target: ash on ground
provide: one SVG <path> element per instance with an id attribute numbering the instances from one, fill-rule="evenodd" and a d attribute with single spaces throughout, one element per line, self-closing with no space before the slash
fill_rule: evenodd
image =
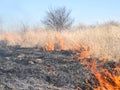
<path id="1" fill-rule="evenodd" d="M 85 68 L 85 66 L 80 63 L 77 59 L 77 52 L 69 50 L 69 51 L 45 51 L 44 49 L 28 48 L 21 48 L 18 46 L 10 47 L 12 46 L 4 46 L 0 47 L 0 90 L 76 90 L 79 86 L 81 89 L 82 90 L 93 90 L 94 88 L 99 86 L 99 82 L 91 72 Z M 110 62 L 112 63 L 106 63 L 104 68 L 106 68 L 110 69 L 112 67 L 109 65 L 115 64 L 115 62 Z"/>

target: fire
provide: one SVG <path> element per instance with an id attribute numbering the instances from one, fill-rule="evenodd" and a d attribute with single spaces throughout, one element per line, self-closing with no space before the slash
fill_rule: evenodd
<path id="1" fill-rule="evenodd" d="M 45 50 L 49 51 L 53 51 L 55 48 L 54 43 L 50 42 L 46 43 L 46 45 Z"/>
<path id="2" fill-rule="evenodd" d="M 59 48 L 62 50 L 68 50 L 68 49 L 65 44 L 65 42 L 63 38 L 59 36 L 54 37 L 56 38 L 57 44 L 59 44 Z"/>
<path id="3" fill-rule="evenodd" d="M 69 48 L 65 43 L 65 42 L 64 38 L 61 37 L 56 35 L 55 37 L 55 41 L 57 42 L 53 42 L 51 41 L 50 43 L 50 41 L 46 43 L 45 48 L 46 51 L 52 51 L 57 49 L 60 50 L 71 50 L 75 51 L 79 53 L 79 58 L 80 60 L 86 58 L 90 58 L 91 56 L 91 52 L 89 48 L 86 44 L 78 45 L 75 44 L 70 46 Z"/>
<path id="4" fill-rule="evenodd" d="M 92 75 L 93 73 L 94 75 L 98 81 L 99 82 L 99 86 L 96 88 L 93 89 L 96 90 L 120 90 L 120 66 L 119 65 L 114 68 L 111 68 L 112 73 L 111 71 L 110 73 L 107 69 L 103 68 L 105 66 L 102 66 L 106 63 L 103 61 L 102 60 L 102 64 L 100 67 L 98 64 L 97 60 L 93 59 L 92 61 L 91 59 L 91 62 L 88 61 L 84 59 L 85 60 L 80 60 L 81 64 L 83 64 L 87 69 L 91 71 Z M 99 68 L 97 67 L 99 66 Z"/>
<path id="5" fill-rule="evenodd" d="M 66 50 L 70 49 L 66 47 L 65 43 L 63 38 L 58 36 L 55 36 L 55 41 L 57 42 L 53 42 L 51 41 L 50 43 L 50 41 L 46 43 L 45 48 L 46 51 L 52 51 L 57 49 L 62 50 Z"/>
<path id="6" fill-rule="evenodd" d="M 120 90 L 120 76 L 116 76 L 110 73 L 106 70 L 104 70 L 100 73 L 95 74 L 95 75 L 98 80 L 100 84 L 100 86 L 93 90 Z"/>
<path id="7" fill-rule="evenodd" d="M 91 56 L 90 57 L 90 52 L 88 51 L 81 51 L 79 55 L 79 60 L 86 58 L 90 58 Z"/>
<path id="8" fill-rule="evenodd" d="M 79 54 L 78 59 L 81 60 L 87 58 L 87 59 L 91 57 L 91 52 L 88 46 L 84 44 L 82 45 L 81 46 L 79 52 L 78 50 Z"/>
<path id="9" fill-rule="evenodd" d="M 96 59 L 92 59 L 91 54 L 92 53 L 90 49 L 87 45 L 84 44 L 80 45 L 74 45 L 71 47 L 67 47 L 65 44 L 65 40 L 62 38 L 58 36 L 54 37 L 56 38 L 56 42 L 50 42 L 46 43 L 45 49 L 48 51 L 52 51 L 57 49 L 62 50 L 70 50 L 70 49 L 75 51 L 79 54 L 76 55 L 78 55 L 78 59 L 82 65 L 84 65 L 95 77 L 98 80 L 99 84 L 99 85 L 92 90 L 120 90 L 120 67 L 119 65 L 113 68 L 110 69 L 112 69 L 111 71 L 113 72 L 111 72 L 105 68 L 104 69 L 104 65 L 108 60 L 106 56 L 103 56 L 100 62 L 100 64 Z M 80 87 L 79 90 L 82 90 Z M 118 73 L 118 75 L 115 74 Z M 57 45 L 56 43 L 57 41 Z M 91 61 L 88 61 L 89 60 Z"/>

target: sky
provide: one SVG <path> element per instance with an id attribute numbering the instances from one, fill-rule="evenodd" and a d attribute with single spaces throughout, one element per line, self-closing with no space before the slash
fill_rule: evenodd
<path id="1" fill-rule="evenodd" d="M 63 7 L 63 6 L 72 11 L 71 13 L 71 17 L 75 19 L 75 23 L 77 24 L 79 23 L 90 24 L 102 22 L 110 20 L 113 20 L 120 21 L 120 0 L 0 0 L 0 24 L 2 23 L 4 25 L 9 26 L 13 25 L 17 23 L 23 22 L 32 24 L 39 23 L 45 17 L 46 13 L 46 10 L 47 12 L 49 8 L 52 8 Z"/>

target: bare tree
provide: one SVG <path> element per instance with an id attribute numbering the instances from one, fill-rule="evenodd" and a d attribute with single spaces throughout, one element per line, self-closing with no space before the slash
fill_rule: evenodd
<path id="1" fill-rule="evenodd" d="M 59 7 L 61 8 L 53 9 L 48 9 L 50 10 L 46 12 L 46 16 L 42 22 L 46 27 L 54 29 L 58 31 L 59 31 L 70 28 L 71 27 L 73 23 L 73 19 L 70 17 L 71 11 L 66 9 L 65 7 Z"/>

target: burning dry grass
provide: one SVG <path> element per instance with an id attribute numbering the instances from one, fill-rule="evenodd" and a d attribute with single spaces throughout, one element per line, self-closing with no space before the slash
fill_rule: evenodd
<path id="1" fill-rule="evenodd" d="M 114 65 L 113 63 L 110 67 L 111 67 L 109 70 L 105 68 L 105 63 L 103 60 L 102 63 L 100 62 L 97 62 L 98 61 L 94 59 L 90 61 L 88 61 L 84 59 L 85 60 L 80 60 L 80 63 L 86 67 L 86 69 L 90 70 L 91 72 L 96 78 L 99 82 L 99 86 L 93 89 L 94 90 L 119 90 L 120 88 L 120 65 L 119 67 L 120 64 L 116 65 L 118 64 Z M 99 65 L 101 63 L 100 67 Z"/>
<path id="2" fill-rule="evenodd" d="M 30 30 L 26 32 L 20 33 L 5 33 L 0 35 L 0 40 L 6 41 L 8 44 L 9 45 L 19 45 L 22 47 L 33 47 L 42 48 L 48 51 L 57 50 L 72 50 L 77 52 L 77 60 L 79 60 L 82 65 L 94 75 L 99 82 L 99 86 L 93 89 L 94 90 L 119 90 L 120 88 L 120 67 L 118 62 L 118 65 L 112 65 L 110 68 L 110 72 L 108 68 L 104 68 L 107 59 L 108 60 L 113 60 L 119 62 L 120 62 L 120 30 L 119 32 L 120 26 L 108 25 L 105 26 L 102 26 L 90 27 L 82 29 L 73 30 L 69 31 L 68 30 L 60 32 L 55 31 L 51 30 Z M 97 60 L 99 57 L 99 62 L 97 62 Z M 77 90 L 81 90 L 81 88 L 80 88 Z M 97 57 L 97 59 L 93 58 L 96 57 Z M 87 80 L 86 83 L 88 82 Z M 117 74 L 118 72 L 118 76 Z"/>
<path id="3" fill-rule="evenodd" d="M 60 32 L 55 31 L 51 30 L 30 30 L 22 34 L 18 33 L 7 33 L 0 35 L 0 40 L 5 40 L 7 41 L 9 45 L 19 45 L 23 47 L 42 47 L 46 49 L 47 50 L 52 50 L 56 49 L 67 50 L 69 49 L 74 50 L 78 50 L 81 48 L 86 50 L 83 51 L 89 51 L 90 55 L 94 57 L 98 57 L 102 59 L 107 59 L 111 60 L 120 61 L 120 26 L 108 25 L 104 26 L 103 24 L 103 26 L 89 27 L 84 29 L 70 30 L 68 32 L 68 30 Z"/>

